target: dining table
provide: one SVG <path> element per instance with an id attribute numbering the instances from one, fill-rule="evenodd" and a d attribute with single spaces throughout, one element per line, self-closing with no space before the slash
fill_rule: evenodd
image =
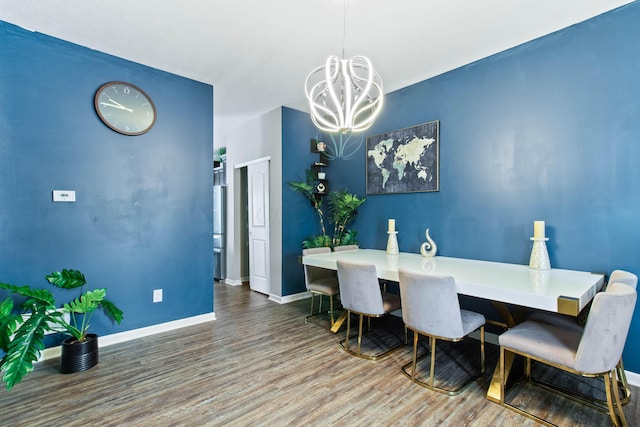
<path id="1" fill-rule="evenodd" d="M 440 276 L 452 276 L 455 280 L 459 294 L 491 301 L 502 317 L 506 327 L 512 327 L 520 321 L 512 314 L 513 306 L 577 316 L 589 303 L 605 283 L 605 274 L 556 268 L 544 269 L 532 269 L 528 265 L 440 256 L 425 257 L 420 254 L 401 252 L 397 254 L 387 254 L 385 250 L 369 249 L 356 249 L 347 251 L 332 252 L 302 256 L 301 262 L 306 265 L 336 270 L 338 261 L 375 265 L 378 278 L 387 281 L 398 282 L 398 271 L 401 269 L 417 273 Z M 488 400 L 500 401 L 500 391 L 499 370 L 496 366 L 487 395 Z M 332 332 L 337 332 L 346 318 L 346 312 L 333 325 Z M 514 357 L 510 357 L 506 364 L 507 372 L 511 368 Z"/>

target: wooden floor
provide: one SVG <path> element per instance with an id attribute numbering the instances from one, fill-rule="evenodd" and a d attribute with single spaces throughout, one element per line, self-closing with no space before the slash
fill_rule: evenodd
<path id="1" fill-rule="evenodd" d="M 59 374 L 55 362 L 46 362 L 10 391 L 0 390 L 0 426 L 254 426 L 488 426 L 535 426 L 534 422 L 487 400 L 485 394 L 497 355 L 496 347 L 488 345 L 487 372 L 460 395 L 451 397 L 430 391 L 415 384 L 402 375 L 400 367 L 411 358 L 411 348 L 405 347 L 377 363 L 357 358 L 341 350 L 338 343 L 345 333 L 334 335 L 318 326 L 304 322 L 310 300 L 280 305 L 246 288 L 215 284 L 215 310 L 218 320 L 200 325 L 102 348 L 99 365 L 85 372 L 68 375 Z M 543 393 L 540 402 L 525 385 L 515 399 L 524 405 L 533 406 L 560 426 L 591 426 L 610 425 L 607 415 Z M 634 388 L 632 401 L 624 407 L 630 427 L 639 425 L 638 388 Z M 461 355 L 475 363 L 476 351 Z"/>

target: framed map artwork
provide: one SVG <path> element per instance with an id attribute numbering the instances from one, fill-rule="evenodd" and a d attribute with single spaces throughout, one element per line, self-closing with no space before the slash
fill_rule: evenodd
<path id="1" fill-rule="evenodd" d="M 439 120 L 422 124 L 378 135 L 367 137 L 366 148 L 366 195 L 397 193 L 420 192 L 434 192 L 439 191 Z"/>

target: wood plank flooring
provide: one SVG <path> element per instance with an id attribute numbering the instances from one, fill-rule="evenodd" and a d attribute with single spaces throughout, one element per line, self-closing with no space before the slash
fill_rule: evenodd
<path id="1" fill-rule="evenodd" d="M 487 350 L 487 372 L 459 395 L 451 397 L 430 391 L 411 382 L 399 370 L 411 357 L 411 347 L 407 346 L 376 363 L 354 357 L 341 350 L 338 344 L 345 331 L 335 335 L 320 327 L 304 322 L 310 300 L 281 305 L 271 302 L 263 295 L 250 291 L 247 286 L 236 287 L 215 283 L 215 303 L 216 321 L 101 348 L 99 365 L 82 373 L 64 375 L 59 373 L 55 362 L 45 362 L 11 391 L 0 390 L 0 426 L 7 426 L 286 426 L 535 426 L 534 422 L 487 400 L 485 394 L 497 357 L 497 348 L 489 344 Z M 564 426 L 610 426 L 608 415 L 541 393 L 540 400 L 524 387 L 514 398 L 523 404 L 537 406 L 541 414 Z M 639 389 L 634 388 L 631 402 L 624 407 L 630 427 L 640 425 Z M 477 364 L 477 348 L 472 340 L 468 359 Z"/>

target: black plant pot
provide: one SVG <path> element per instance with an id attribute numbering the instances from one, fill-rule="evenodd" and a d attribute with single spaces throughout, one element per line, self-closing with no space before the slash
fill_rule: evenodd
<path id="1" fill-rule="evenodd" d="M 60 362 L 60 372 L 65 374 L 79 372 L 90 369 L 98 363 L 98 336 L 94 334 L 88 334 L 86 340 L 82 342 L 78 342 L 73 338 L 68 338 L 63 341 Z"/>

